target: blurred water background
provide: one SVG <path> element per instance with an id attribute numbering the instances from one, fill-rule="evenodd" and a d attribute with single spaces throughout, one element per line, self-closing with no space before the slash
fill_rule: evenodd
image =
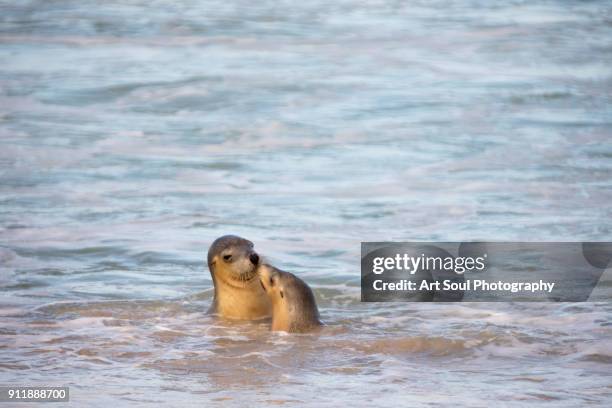
<path id="1" fill-rule="evenodd" d="M 374 406 L 489 405 L 492 400 L 505 405 L 609 406 L 612 399 L 612 306 L 607 303 L 559 304 L 360 304 L 359 299 L 359 242 L 391 240 L 497 240 L 552 241 L 612 240 L 612 4 L 604 1 L 203 1 L 2 1 L 0 8 L 0 383 L 70 385 L 72 401 L 80 406 L 149 406 L 154 403 L 182 406 L 269 404 L 309 406 L 366 405 Z M 300 275 L 314 288 L 327 329 L 316 335 L 269 334 L 266 324 L 221 322 L 206 315 L 212 284 L 203 257 L 215 237 L 229 233 L 247 236 L 275 265 Z"/>

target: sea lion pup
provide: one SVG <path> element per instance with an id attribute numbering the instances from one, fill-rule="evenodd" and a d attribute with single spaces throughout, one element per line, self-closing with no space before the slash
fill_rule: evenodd
<path id="1" fill-rule="evenodd" d="M 263 287 L 270 299 L 272 304 L 272 331 L 301 332 L 309 331 L 322 325 L 319 319 L 319 313 L 313 293 L 309 286 L 302 280 L 291 273 L 280 270 L 268 264 L 261 264 L 257 269 L 261 285 Z"/>
<path id="2" fill-rule="evenodd" d="M 225 318 L 241 320 L 254 320 L 266 318 L 271 316 L 271 304 L 267 295 L 260 285 L 257 273 L 257 267 L 260 261 L 259 255 L 254 251 L 252 242 L 243 238 L 232 235 L 226 235 L 215 240 L 208 251 L 207 260 L 214 286 L 214 298 L 208 313 L 215 313 Z"/>

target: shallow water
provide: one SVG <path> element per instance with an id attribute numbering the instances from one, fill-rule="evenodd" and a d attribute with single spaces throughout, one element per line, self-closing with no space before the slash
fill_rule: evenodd
<path id="1" fill-rule="evenodd" d="M 153 401 L 176 405 L 271 403 L 282 405 L 454 405 L 487 406 L 492 399 L 508 405 L 609 405 L 612 400 L 612 306 L 608 303 L 560 304 L 360 304 L 359 299 L 359 241 L 408 240 L 612 240 L 612 114 L 612 7 L 605 2 L 542 1 L 326 2 L 106 2 L 40 1 L 0 3 L 0 383 L 70 385 L 72 402 L 89 406 L 146 406 Z M 211 281 L 203 260 L 211 240 L 228 232 L 244 235 L 277 266 L 300 275 L 313 286 L 326 327 L 317 334 L 287 335 L 268 332 L 266 323 L 234 323 L 215 320 L 205 314 L 211 298 Z"/>

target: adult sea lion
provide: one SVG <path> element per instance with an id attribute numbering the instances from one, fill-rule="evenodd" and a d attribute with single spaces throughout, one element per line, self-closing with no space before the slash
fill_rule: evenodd
<path id="1" fill-rule="evenodd" d="M 270 317 L 271 313 L 271 303 L 267 295 L 260 285 L 257 270 L 260 260 L 259 255 L 254 251 L 252 241 L 233 235 L 226 235 L 215 240 L 209 249 L 207 260 L 214 286 L 214 296 L 212 304 L 208 312 L 217 314 L 225 318 L 241 320 L 255 320 Z"/>
<path id="2" fill-rule="evenodd" d="M 261 264 L 257 269 L 261 286 L 270 298 L 272 305 L 272 331 L 301 332 L 306 332 L 316 328 L 322 325 L 319 319 L 319 314 L 314 295 L 311 289 L 303 280 L 292 274 L 278 269 L 268 264 Z"/>

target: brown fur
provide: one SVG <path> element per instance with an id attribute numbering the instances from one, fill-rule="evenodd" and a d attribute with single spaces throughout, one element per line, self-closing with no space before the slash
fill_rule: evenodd
<path id="1" fill-rule="evenodd" d="M 272 305 L 272 331 L 301 332 L 306 332 L 316 328 L 322 325 L 319 319 L 319 314 L 314 295 L 309 286 L 302 280 L 289 272 L 285 272 L 266 264 L 261 264 L 258 268 L 258 272 L 261 285 L 265 290 L 271 301 Z"/>
<path id="2" fill-rule="evenodd" d="M 214 285 L 214 295 L 213 302 L 208 312 L 217 314 L 224 318 L 242 320 L 256 320 L 271 317 L 271 305 L 267 295 L 261 287 L 256 272 L 257 265 L 248 258 L 254 253 L 252 242 L 240 237 L 228 235 L 219 238 L 213 242 L 208 253 L 208 265 Z M 226 260 L 227 256 L 231 257 Z"/>

